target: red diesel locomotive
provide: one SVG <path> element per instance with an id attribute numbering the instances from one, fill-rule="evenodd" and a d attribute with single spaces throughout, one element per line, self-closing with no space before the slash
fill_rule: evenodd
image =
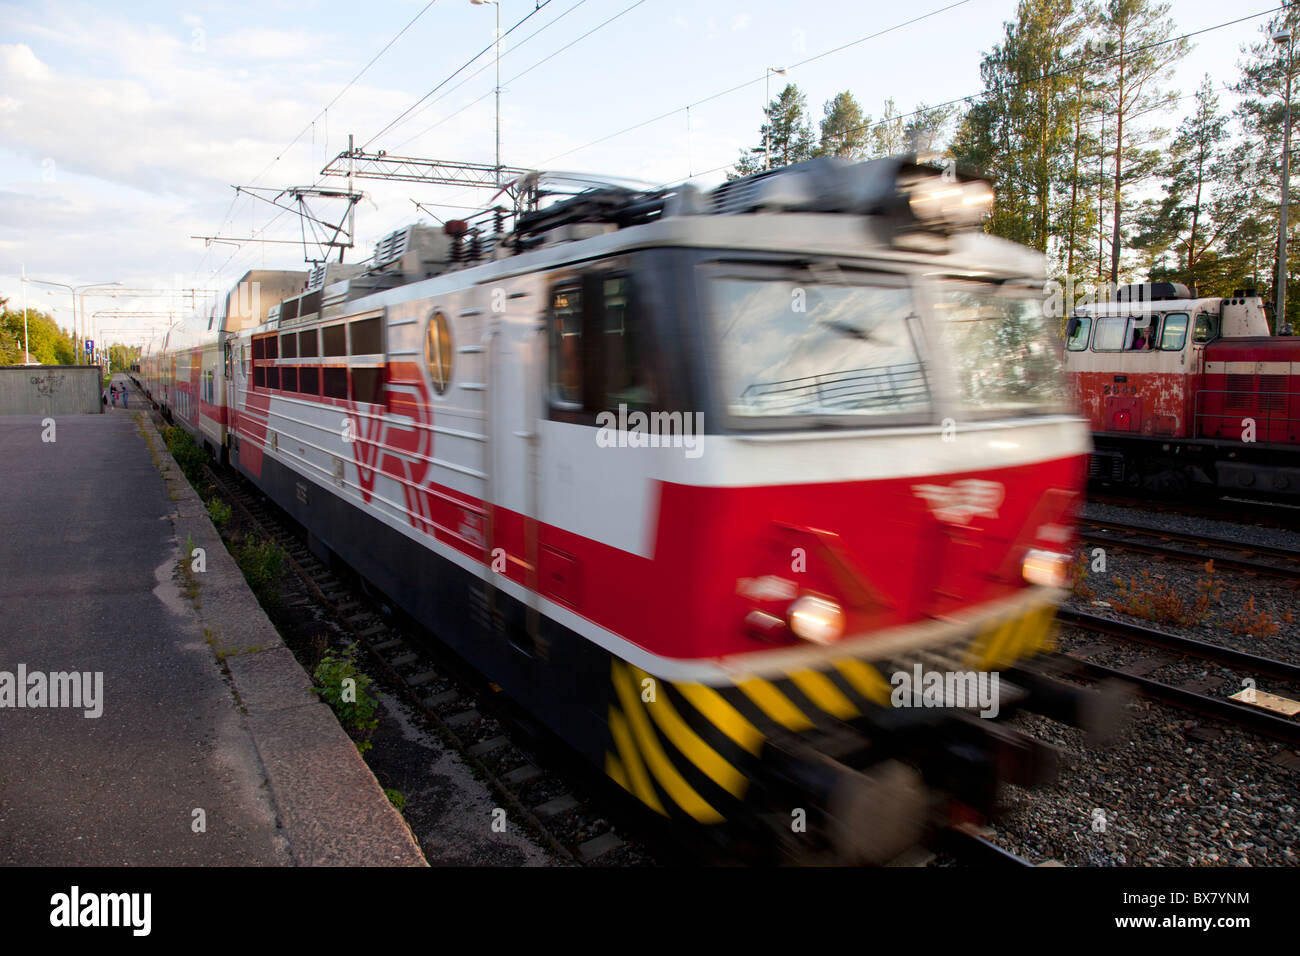
<path id="1" fill-rule="evenodd" d="M 1114 300 L 1078 308 L 1068 323 L 1064 365 L 1079 405 L 1094 431 L 1095 448 L 1089 466 L 1090 477 L 1172 494 L 1194 489 L 1285 498 L 1300 496 L 1300 342 L 1288 335 L 1271 336 L 1263 303 L 1255 293 L 1238 292 L 1231 297 L 1197 297 L 1182 284 L 1156 283 L 1120 288 Z"/>

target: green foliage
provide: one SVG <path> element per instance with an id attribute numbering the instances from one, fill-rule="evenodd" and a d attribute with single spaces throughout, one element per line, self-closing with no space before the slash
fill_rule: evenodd
<path id="1" fill-rule="evenodd" d="M 1078 48 L 1086 22 L 1072 0 L 1022 0 L 1014 23 L 1005 23 L 1002 41 L 982 57 L 980 70 L 986 90 L 967 113 L 952 148 L 960 162 L 986 171 L 993 178 L 996 200 L 988 231 L 1046 252 L 1054 229 L 1053 204 L 1062 174 L 1069 168 L 1074 140 L 1074 97 L 1080 94 L 1073 70 L 1082 71 L 1089 58 Z"/>
<path id="2" fill-rule="evenodd" d="M 29 308 L 27 312 L 27 339 L 33 360 L 41 364 L 73 364 L 75 353 L 71 336 L 63 331 L 48 315 Z M 22 310 L 4 308 L 0 313 L 0 365 L 23 364 L 24 325 Z"/>
<path id="3" fill-rule="evenodd" d="M 406 804 L 406 798 L 401 792 L 393 788 L 383 788 L 385 794 L 390 802 L 399 813 L 403 812 Z"/>
<path id="4" fill-rule="evenodd" d="M 754 149 L 744 152 L 736 166 L 733 178 L 752 174 L 764 170 L 764 143 L 770 151 L 772 169 L 809 159 L 814 155 L 815 144 L 808 114 L 806 96 L 793 84 L 788 84 L 764 110 L 768 120 L 759 129 L 759 143 Z"/>
<path id="5" fill-rule="evenodd" d="M 871 124 L 871 117 L 863 113 L 857 101 L 849 91 L 844 91 L 825 103 L 823 108 L 824 116 L 820 123 L 820 140 L 815 152 L 817 156 L 834 156 L 850 159 L 859 159 L 865 156 L 869 147 L 868 129 Z"/>
<path id="6" fill-rule="evenodd" d="M 169 426 L 162 429 L 162 434 L 167 448 L 191 484 L 195 486 L 202 476 L 204 467 L 208 459 L 207 454 L 184 429 L 174 426 Z"/>
<path id="7" fill-rule="evenodd" d="M 140 346 L 126 346 L 119 344 L 113 344 L 109 346 L 107 358 L 113 371 L 120 371 L 127 369 L 140 358 L 142 350 Z"/>
<path id="8" fill-rule="evenodd" d="M 249 585 L 264 604 L 276 604 L 279 599 L 278 585 L 286 556 L 284 550 L 272 540 L 249 538 L 233 545 L 233 553 Z"/>
<path id="9" fill-rule="evenodd" d="M 355 662 L 356 644 L 351 644 L 341 654 L 330 650 L 323 655 L 313 674 L 315 691 L 333 709 L 344 728 L 356 739 L 359 752 L 364 753 L 372 747 L 369 737 L 379 724 L 376 712 L 378 697 L 369 692 L 374 681 L 358 669 Z M 395 807 L 403 808 L 393 800 Z M 393 791 L 403 801 L 401 794 Z"/>
<path id="10" fill-rule="evenodd" d="M 207 509 L 211 520 L 216 528 L 220 531 L 228 524 L 232 514 L 232 510 L 230 506 L 219 498 L 213 497 L 208 500 L 207 505 Z"/>
<path id="11" fill-rule="evenodd" d="M 1226 148 L 1227 118 L 1219 113 L 1213 83 L 1207 74 L 1196 96 L 1196 110 L 1179 126 L 1162 168 L 1165 197 L 1146 201 L 1137 222 L 1139 231 L 1131 243 L 1146 256 L 1151 277 L 1196 285 L 1200 294 L 1210 294 L 1221 270 L 1217 244 L 1225 230 L 1214 222 L 1231 218 L 1225 207 L 1234 202 L 1225 177 L 1230 163 Z"/>

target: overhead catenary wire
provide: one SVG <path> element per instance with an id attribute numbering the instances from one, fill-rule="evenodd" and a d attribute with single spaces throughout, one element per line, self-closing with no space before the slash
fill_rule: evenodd
<path id="1" fill-rule="evenodd" d="M 500 38 L 495 39 L 436 85 L 364 143 L 360 149 L 365 150 L 379 138 L 397 126 L 431 96 L 471 65 L 480 57 L 493 49 L 498 41 L 509 35 L 548 6 L 554 0 L 541 0 L 536 7 L 501 34 Z"/>
<path id="2" fill-rule="evenodd" d="M 763 81 L 763 76 L 730 87 L 693 102 L 585 144 L 555 155 L 534 165 L 541 169 L 556 160 L 653 123 Z M 945 6 L 808 57 L 792 65 L 790 70 L 807 64 L 945 12 L 970 2 L 970 0 L 957 0 Z M 426 129 L 425 133 L 469 108 L 488 96 L 490 92 L 475 100 Z M 639 1 L 577 39 L 582 39 L 638 6 Z M 511 83 L 557 54 L 552 54 L 507 81 Z M 467 194 L 461 191 L 448 198 L 454 199 Z M 436 202 L 428 205 L 442 205 Z"/>
<path id="3" fill-rule="evenodd" d="M 1138 51 L 1168 44 L 1263 17 L 1287 8 L 1290 4 L 1282 4 L 1272 8 L 1249 15 L 1138 47 L 1125 48 L 1124 54 L 1129 55 Z M 872 129 L 912 118 L 934 110 L 978 99 L 986 94 L 987 90 L 981 91 L 880 120 L 854 127 L 846 132 Z M 1043 82 L 1078 68 L 1078 63 L 1068 68 L 1051 72 L 1035 78 L 1008 85 L 1003 89 L 1009 89 Z M 681 179 L 675 179 L 661 184 L 661 188 L 691 179 L 705 176 L 728 169 L 736 165 L 734 160 L 726 163 Z M 1090 61 L 1090 65 L 1119 57 L 1120 52 L 1102 56 Z M 1197 91 L 1174 98 L 1171 102 L 1178 102 L 1196 96 Z M 658 119 L 674 114 L 697 104 L 691 104 L 668 113 L 661 115 Z M 1214 92 L 1233 92 L 1231 88 L 1225 85 L 1215 88 Z M 1148 110 L 1138 115 L 1143 115 L 1153 110 Z M 592 143 L 578 148 L 584 149 Z"/>
<path id="4" fill-rule="evenodd" d="M 589 0 L 579 0 L 574 5 L 543 25 L 511 47 L 501 52 L 501 59 L 506 58 L 546 30 L 554 26 L 579 8 L 586 4 Z M 477 70 L 440 95 L 427 102 L 409 116 L 405 122 L 412 120 L 418 115 L 452 94 L 493 66 L 495 61 L 489 60 Z M 447 120 L 492 95 L 494 87 L 456 112 L 411 137 L 394 147 L 394 151 L 400 151 L 412 142 Z"/>
<path id="5" fill-rule="evenodd" d="M 762 82 L 766 79 L 765 75 L 748 80 L 671 110 L 550 157 L 538 165 L 544 166 L 556 160 L 670 117 L 687 109 L 696 107 Z M 787 71 L 796 69 L 826 57 L 949 11 L 970 2 L 970 0 L 957 0 L 950 4 L 806 58 L 787 67 Z"/>
<path id="6" fill-rule="evenodd" d="M 429 0 L 336 94 L 321 110 L 317 112 L 299 132 L 253 179 L 251 184 L 255 185 L 282 157 L 287 151 L 293 147 L 321 116 L 327 116 L 329 111 L 382 56 L 424 16 L 438 0 Z M 219 235 L 229 221 L 239 195 L 237 191 L 221 220 L 215 234 Z M 210 252 L 210 245 L 193 273 L 196 276 L 202 269 Z"/>
<path id="7" fill-rule="evenodd" d="M 577 38 L 518 73 L 504 81 L 507 85 L 514 82 L 576 44 L 643 4 L 647 0 L 638 0 L 616 14 L 603 21 Z M 396 148 L 401 149 L 415 140 L 423 136 L 481 102 L 493 94 L 493 90 L 490 90 L 466 104 L 454 112 L 444 117 L 423 130 L 418 134 L 405 141 Z M 506 52 L 512 52 L 524 44 L 531 36 Z M 463 84 L 463 83 L 444 94 L 448 95 Z M 484 66 L 479 73 L 488 68 Z M 465 82 L 473 78 L 469 77 Z"/>
<path id="8" fill-rule="evenodd" d="M 646 0 L 638 0 L 633 4 L 603 21 L 568 43 L 506 80 L 507 83 L 515 81 L 596 32 L 642 4 Z M 415 103 L 367 141 L 366 147 L 386 131 L 393 130 L 419 112 L 418 108 L 423 109 L 420 104 L 427 100 L 429 96 L 447 83 L 492 47 L 491 44 L 452 73 Z M 584 4 L 587 0 L 580 0 L 576 4 L 560 14 L 553 20 L 537 29 L 504 52 L 503 57 L 516 50 Z M 507 36 L 552 1 L 545 0 L 528 15 L 522 18 L 508 30 L 502 32 L 502 37 Z M 242 247 L 235 250 L 221 266 L 209 275 L 215 275 L 226 270 L 242 251 Z M 428 128 L 433 128 L 493 94 L 490 91 L 454 113 Z M 487 63 L 484 67 L 442 95 L 445 97 L 491 66 Z M 264 234 L 283 214 L 273 218 L 260 233 Z M 254 230 L 247 241 L 251 242 L 259 236 L 259 231 Z M 447 204 L 431 204 L 452 208 L 478 208 L 454 206 Z M 313 185 L 317 186 L 326 179 L 322 174 Z M 413 138 L 423 135 L 429 131 L 427 129 Z M 436 102 L 444 97 L 438 97 L 432 102 Z"/>

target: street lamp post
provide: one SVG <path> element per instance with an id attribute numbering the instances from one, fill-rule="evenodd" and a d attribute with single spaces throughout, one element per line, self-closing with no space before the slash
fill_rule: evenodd
<path id="1" fill-rule="evenodd" d="M 80 365 L 80 343 L 78 337 L 78 293 L 84 297 L 86 292 L 98 288 L 107 288 L 122 285 L 119 281 L 94 283 L 80 286 L 73 286 L 46 280 L 28 279 L 26 281 L 68 290 L 72 298 L 72 310 L 74 357 L 74 364 Z"/>
<path id="2" fill-rule="evenodd" d="M 770 104 L 770 76 L 774 73 L 782 75 L 786 74 L 785 68 L 779 67 L 768 67 L 765 72 L 765 98 L 764 109 L 766 110 Z M 765 171 L 770 169 L 770 129 L 773 117 L 769 116 L 764 131 L 765 136 L 764 149 L 765 163 L 764 167 Z"/>
<path id="3" fill-rule="evenodd" d="M 1285 87 L 1285 107 L 1281 197 L 1279 221 L 1277 287 L 1276 301 L 1277 311 L 1275 319 L 1276 331 L 1280 332 L 1289 325 L 1286 320 L 1287 242 L 1287 229 L 1289 206 L 1289 147 L 1291 124 L 1291 108 L 1290 104 L 1293 52 L 1292 34 L 1289 28 L 1284 28 L 1273 35 L 1272 40 L 1279 45 L 1285 44 L 1287 48 L 1287 63 Z"/>
<path id="4" fill-rule="evenodd" d="M 31 356 L 29 347 L 28 332 L 27 299 L 26 289 L 27 279 L 25 273 L 25 264 L 23 264 L 21 270 L 22 303 L 23 313 L 24 339 L 24 365 L 30 364 L 31 360 Z"/>
<path id="5" fill-rule="evenodd" d="M 495 99 L 496 109 L 495 138 L 496 155 L 495 174 L 495 181 L 497 186 L 501 186 L 501 152 L 500 143 L 501 121 L 500 51 L 500 41 L 501 37 L 500 22 L 500 5 L 499 0 L 469 0 L 473 5 L 485 5 L 490 4 L 496 7 L 496 20 L 495 43 L 496 71 Z"/>

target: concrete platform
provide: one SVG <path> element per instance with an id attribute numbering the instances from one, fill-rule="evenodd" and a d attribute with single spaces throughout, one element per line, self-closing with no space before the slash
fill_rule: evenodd
<path id="1" fill-rule="evenodd" d="M 424 865 L 424 858 L 407 827 L 267 619 L 209 520 L 202 502 L 184 479 L 148 420 L 144 396 L 133 389 L 131 409 L 111 408 L 103 415 L 55 416 L 54 441 L 44 441 L 41 415 L 0 417 L 0 716 L 0 863 L 38 865 Z M 53 682 L 42 707 L 16 707 L 14 687 L 20 664 L 27 673 L 102 673 L 101 715 L 88 717 L 86 705 L 52 707 Z M 184 594 L 173 576 L 188 539 L 206 551 L 206 572 L 196 575 L 197 595 Z"/>

